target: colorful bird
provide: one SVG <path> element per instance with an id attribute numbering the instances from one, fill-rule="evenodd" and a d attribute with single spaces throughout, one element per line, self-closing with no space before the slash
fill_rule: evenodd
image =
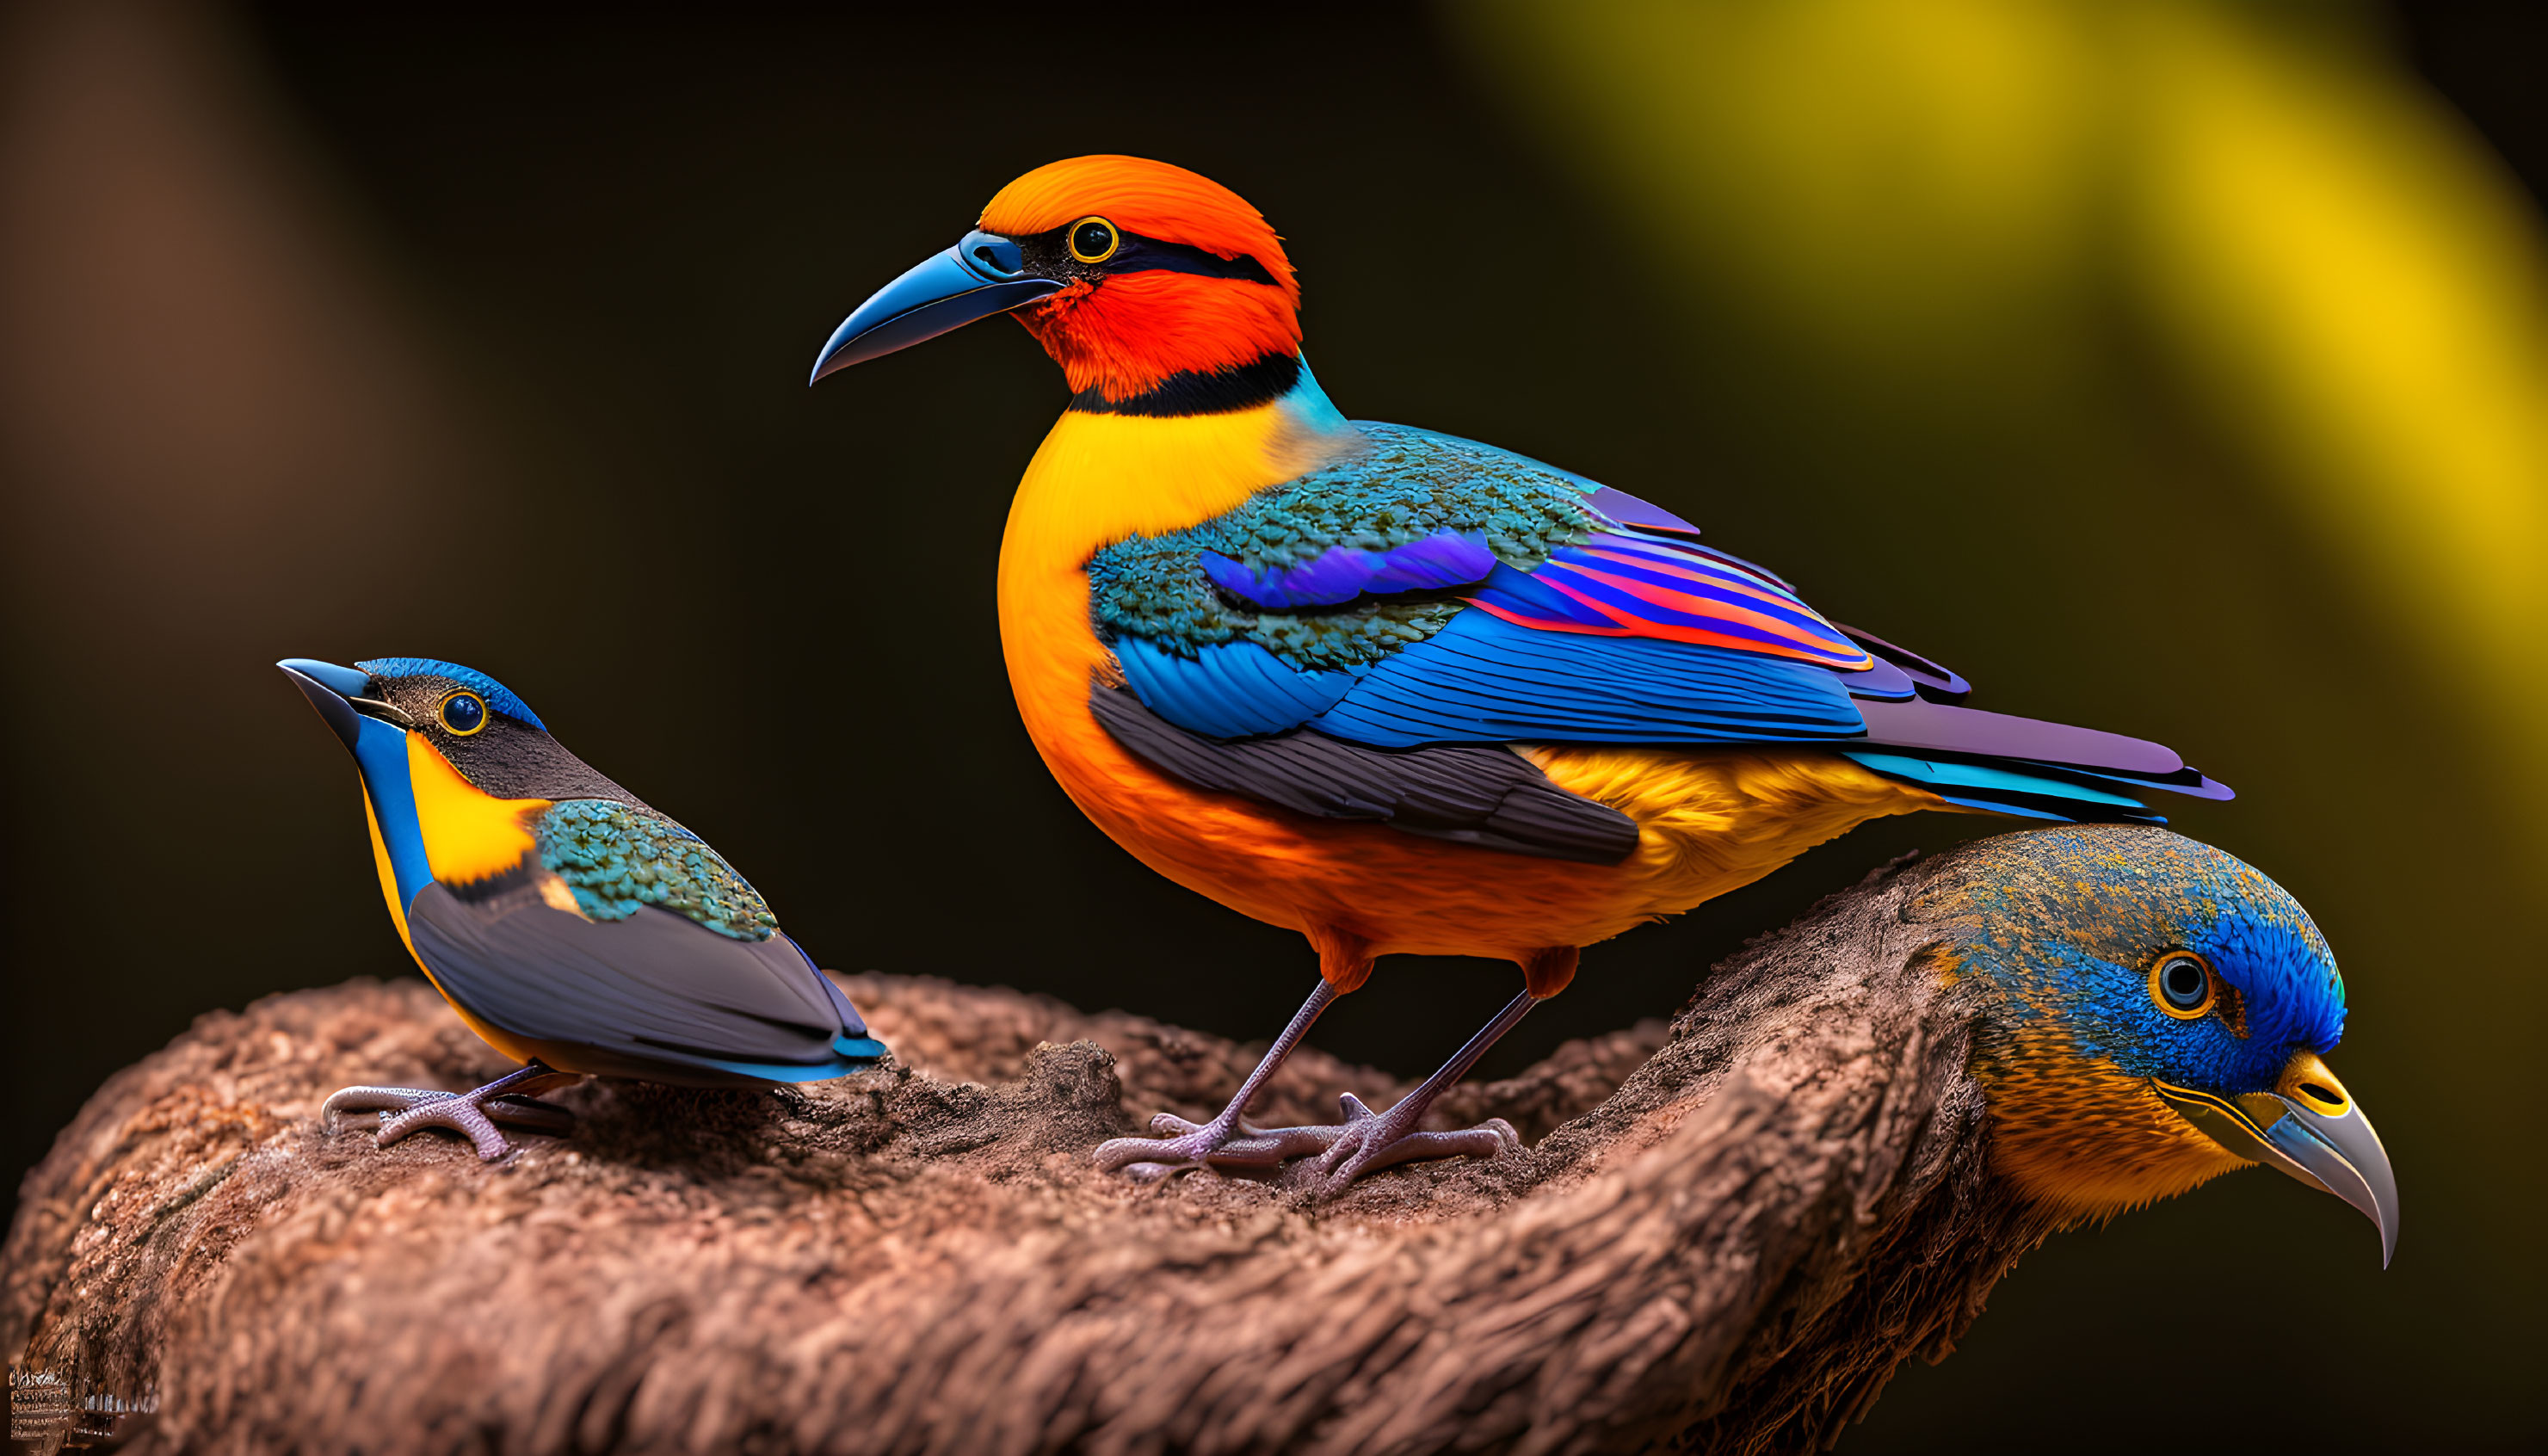
<path id="1" fill-rule="evenodd" d="M 1497 447 L 1408 426 L 1345 419 L 1302 358 L 1295 272 L 1271 227 L 1236 194 L 1183 168 L 1128 156 L 1088 156 L 1042 166 L 1000 190 L 958 244 L 913 268 L 856 309 L 821 349 L 814 379 L 1010 310 L 1064 370 L 1072 399 L 1018 485 L 999 561 L 999 618 L 1015 696 L 1031 737 L 1065 791 L 1106 833 L 1161 873 L 1257 919 L 1303 932 L 1319 954 L 1321 981 L 1227 1109 L 1207 1125 L 1156 1119 L 1166 1138 L 1109 1142 L 1099 1161 L 1145 1177 L 1199 1164 L 1268 1164 L 1316 1150 L 1330 1187 L 1408 1157 L 1493 1152 L 1514 1141 L 1509 1127 L 1420 1133 L 1422 1113 L 1500 1036 L 1574 976 L 1580 949 L 1737 888 L 1869 818 L 1932 808 L 2073 819 L 2146 819 L 2145 788 L 2230 796 L 2157 744 L 1959 707 L 1969 684 L 1930 660 L 1817 614 L 1780 576 L 1702 543 L 1696 526 L 1645 500 Z M 1343 1127 L 1254 1131 L 1240 1120 L 1248 1100 L 1325 1007 L 1391 953 L 1483 956 L 1518 963 L 1524 990 L 1438 1072 L 1384 1114 L 1348 1099 Z"/>
<path id="2" fill-rule="evenodd" d="M 2303 908 L 2273 879 L 2226 853 L 2155 827 L 2102 824 L 2000 836 L 1962 848 L 1920 874 L 1902 922 L 1924 933 L 1918 947 L 1949 985 L 1976 993 L 1971 1066 L 1990 1104 L 1992 1167 L 2022 1195 L 2068 1221 L 2102 1218 L 2184 1192 L 2222 1172 L 2259 1161 L 2342 1199 L 2376 1223 L 2386 1265 L 2396 1245 L 2400 1209 L 2390 1162 L 2368 1119 L 2321 1057 L 2341 1040 L 2346 1012 L 2343 981 L 2323 937 Z"/>
<path id="3" fill-rule="evenodd" d="M 886 1052 L 849 1001 L 783 932 L 760 894 L 707 844 L 567 752 L 523 701 L 484 673 L 446 662 L 400 657 L 344 667 L 299 658 L 277 664 L 353 754 L 361 774 L 376 868 L 395 925 L 428 978 L 474 1033 L 523 1067 L 472 1092 L 351 1086 L 328 1097 L 321 1115 L 378 1109 L 382 1146 L 429 1126 L 463 1132 L 491 1161 L 510 1151 L 496 1123 L 565 1133 L 573 1114 L 531 1095 L 592 1073 L 693 1086 L 764 1086 L 834 1078 L 878 1065 Z"/>

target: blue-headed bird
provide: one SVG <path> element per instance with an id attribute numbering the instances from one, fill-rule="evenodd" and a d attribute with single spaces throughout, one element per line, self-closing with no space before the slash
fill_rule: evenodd
<path id="1" fill-rule="evenodd" d="M 321 1114 L 379 1110 L 381 1145 L 427 1127 L 462 1132 L 488 1160 L 510 1151 L 497 1123 L 564 1133 L 573 1115 L 532 1095 L 590 1073 L 711 1088 L 768 1086 L 834 1078 L 879 1065 L 887 1053 L 849 1001 L 782 931 L 761 894 L 706 843 L 569 753 L 522 700 L 487 675 L 449 662 L 400 657 L 344 667 L 303 658 L 277 664 L 356 759 L 380 886 L 400 935 L 424 973 L 471 1030 L 523 1068 L 468 1093 L 387 1087 L 348 1087 L 328 1097 Z"/>
<path id="2" fill-rule="evenodd" d="M 999 191 L 958 243 L 907 272 L 851 313 L 819 352 L 815 379 L 1004 311 L 1015 315 L 1062 368 L 1072 397 L 1017 486 L 998 564 L 999 621 L 1015 697 L 1031 738 L 1067 794 L 1110 837 L 1165 875 L 1259 920 L 1301 931 L 1319 954 L 1320 982 L 1227 1108 L 1207 1125 L 1155 1120 L 1165 1138 L 1109 1142 L 1099 1161 L 1146 1177 L 1200 1164 L 1268 1164 L 1316 1150 L 1330 1187 L 1408 1157 L 1493 1152 L 1513 1142 L 1509 1127 L 1419 1132 L 1425 1108 L 1534 1004 L 1569 984 L 1582 948 L 1741 887 L 1869 818 L 1933 808 L 2059 819 L 2148 819 L 2147 788 L 2224 798 L 2229 792 L 2151 742 L 1961 707 L 1969 684 L 1926 658 L 1821 616 L 1777 574 L 1705 544 L 1688 520 L 1617 490 L 1493 446 L 1404 425 L 1345 419 L 1302 357 L 1296 274 L 1276 233 L 1247 202 L 1195 172 L 1138 157 L 1092 155 L 1039 167 Z M 1343 1127 L 1258 1131 L 1241 1122 L 1246 1103 L 1326 1006 L 1393 953 L 1492 957 L 1520 965 L 1522 992 L 1436 1074 L 1383 1114 L 1348 1099 Z"/>
<path id="3" fill-rule="evenodd" d="M 2367 1117 L 2322 1057 L 2343 1037 L 2346 1009 L 2343 981 L 2320 930 L 2280 884 L 2228 853 L 2152 826 L 2103 824 L 2008 834 L 1963 847 L 1920 873 L 1903 921 L 1931 931 L 1918 950 L 1946 982 L 1978 997 L 1971 1065 L 1989 1103 L 1991 1166 L 2023 1195 L 2066 1222 L 2100 1218 L 2180 1193 L 2236 1166 L 2261 1162 L 2345 1201 L 2376 1223 L 2386 1265 L 2398 1239 L 2399 1204 L 2390 1161 Z"/>

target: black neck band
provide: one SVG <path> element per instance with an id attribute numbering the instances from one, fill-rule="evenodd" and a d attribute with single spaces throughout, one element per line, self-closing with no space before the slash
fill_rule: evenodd
<path id="1" fill-rule="evenodd" d="M 1237 411 L 1262 406 L 1291 392 L 1300 378 L 1301 364 L 1297 354 L 1267 354 L 1247 364 L 1228 369 L 1173 374 L 1153 389 L 1120 400 L 1110 401 L 1096 388 L 1081 391 L 1072 397 L 1066 410 L 1079 412 L 1158 416 L 1198 415 Z"/>

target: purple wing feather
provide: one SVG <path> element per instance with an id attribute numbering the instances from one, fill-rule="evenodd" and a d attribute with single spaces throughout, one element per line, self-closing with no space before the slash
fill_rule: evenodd
<path id="1" fill-rule="evenodd" d="M 1587 505 L 1601 516 L 1617 524 L 1696 538 L 1702 534 L 1700 528 L 1668 510 L 1621 491 L 1605 486 L 1594 490 L 1587 500 Z"/>
<path id="2" fill-rule="evenodd" d="M 1457 587 L 1482 580 L 1497 567 L 1497 558 L 1478 533 L 1442 531 L 1382 552 L 1336 545 L 1307 563 L 1285 568 L 1254 569 L 1233 558 L 1210 550 L 1201 554 L 1206 575 L 1222 590 L 1258 605 L 1280 608 L 1342 603 L 1363 595 Z"/>
<path id="3" fill-rule="evenodd" d="M 1955 706 L 1926 700 L 1882 701 L 1860 699 L 1855 703 L 1866 723 L 1866 738 L 1870 745 L 1987 760 L 2020 761 L 2052 765 L 2158 784 L 2198 797 L 2228 799 L 2230 790 L 2188 767 L 2177 753 L 2157 743 L 2092 729 Z"/>

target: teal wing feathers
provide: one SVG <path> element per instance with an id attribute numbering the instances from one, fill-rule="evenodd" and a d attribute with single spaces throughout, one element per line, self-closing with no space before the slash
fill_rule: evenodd
<path id="1" fill-rule="evenodd" d="M 1099 552 L 1087 567 L 1100 635 L 1138 639 L 1187 657 L 1216 645 L 1245 643 L 1267 650 L 1298 672 L 1346 669 L 1376 663 L 1398 648 L 1429 637 L 1462 609 L 1463 603 L 1423 592 L 1482 580 L 1498 563 L 1528 567 L 1596 529 L 1598 518 L 1586 501 L 1599 488 L 1571 474 L 1474 442 L 1399 426 L 1365 425 L 1369 447 L 1331 466 L 1260 494 L 1234 510 L 1190 529 L 1133 538 Z"/>
<path id="2" fill-rule="evenodd" d="M 559 801 L 541 816 L 534 829 L 540 863 L 568 886 L 582 912 L 594 922 L 623 920 L 651 904 L 682 915 L 703 928 L 739 941 L 762 941 L 777 931 L 778 923 L 760 893 L 711 847 L 678 823 L 647 807 L 600 799 Z"/>

